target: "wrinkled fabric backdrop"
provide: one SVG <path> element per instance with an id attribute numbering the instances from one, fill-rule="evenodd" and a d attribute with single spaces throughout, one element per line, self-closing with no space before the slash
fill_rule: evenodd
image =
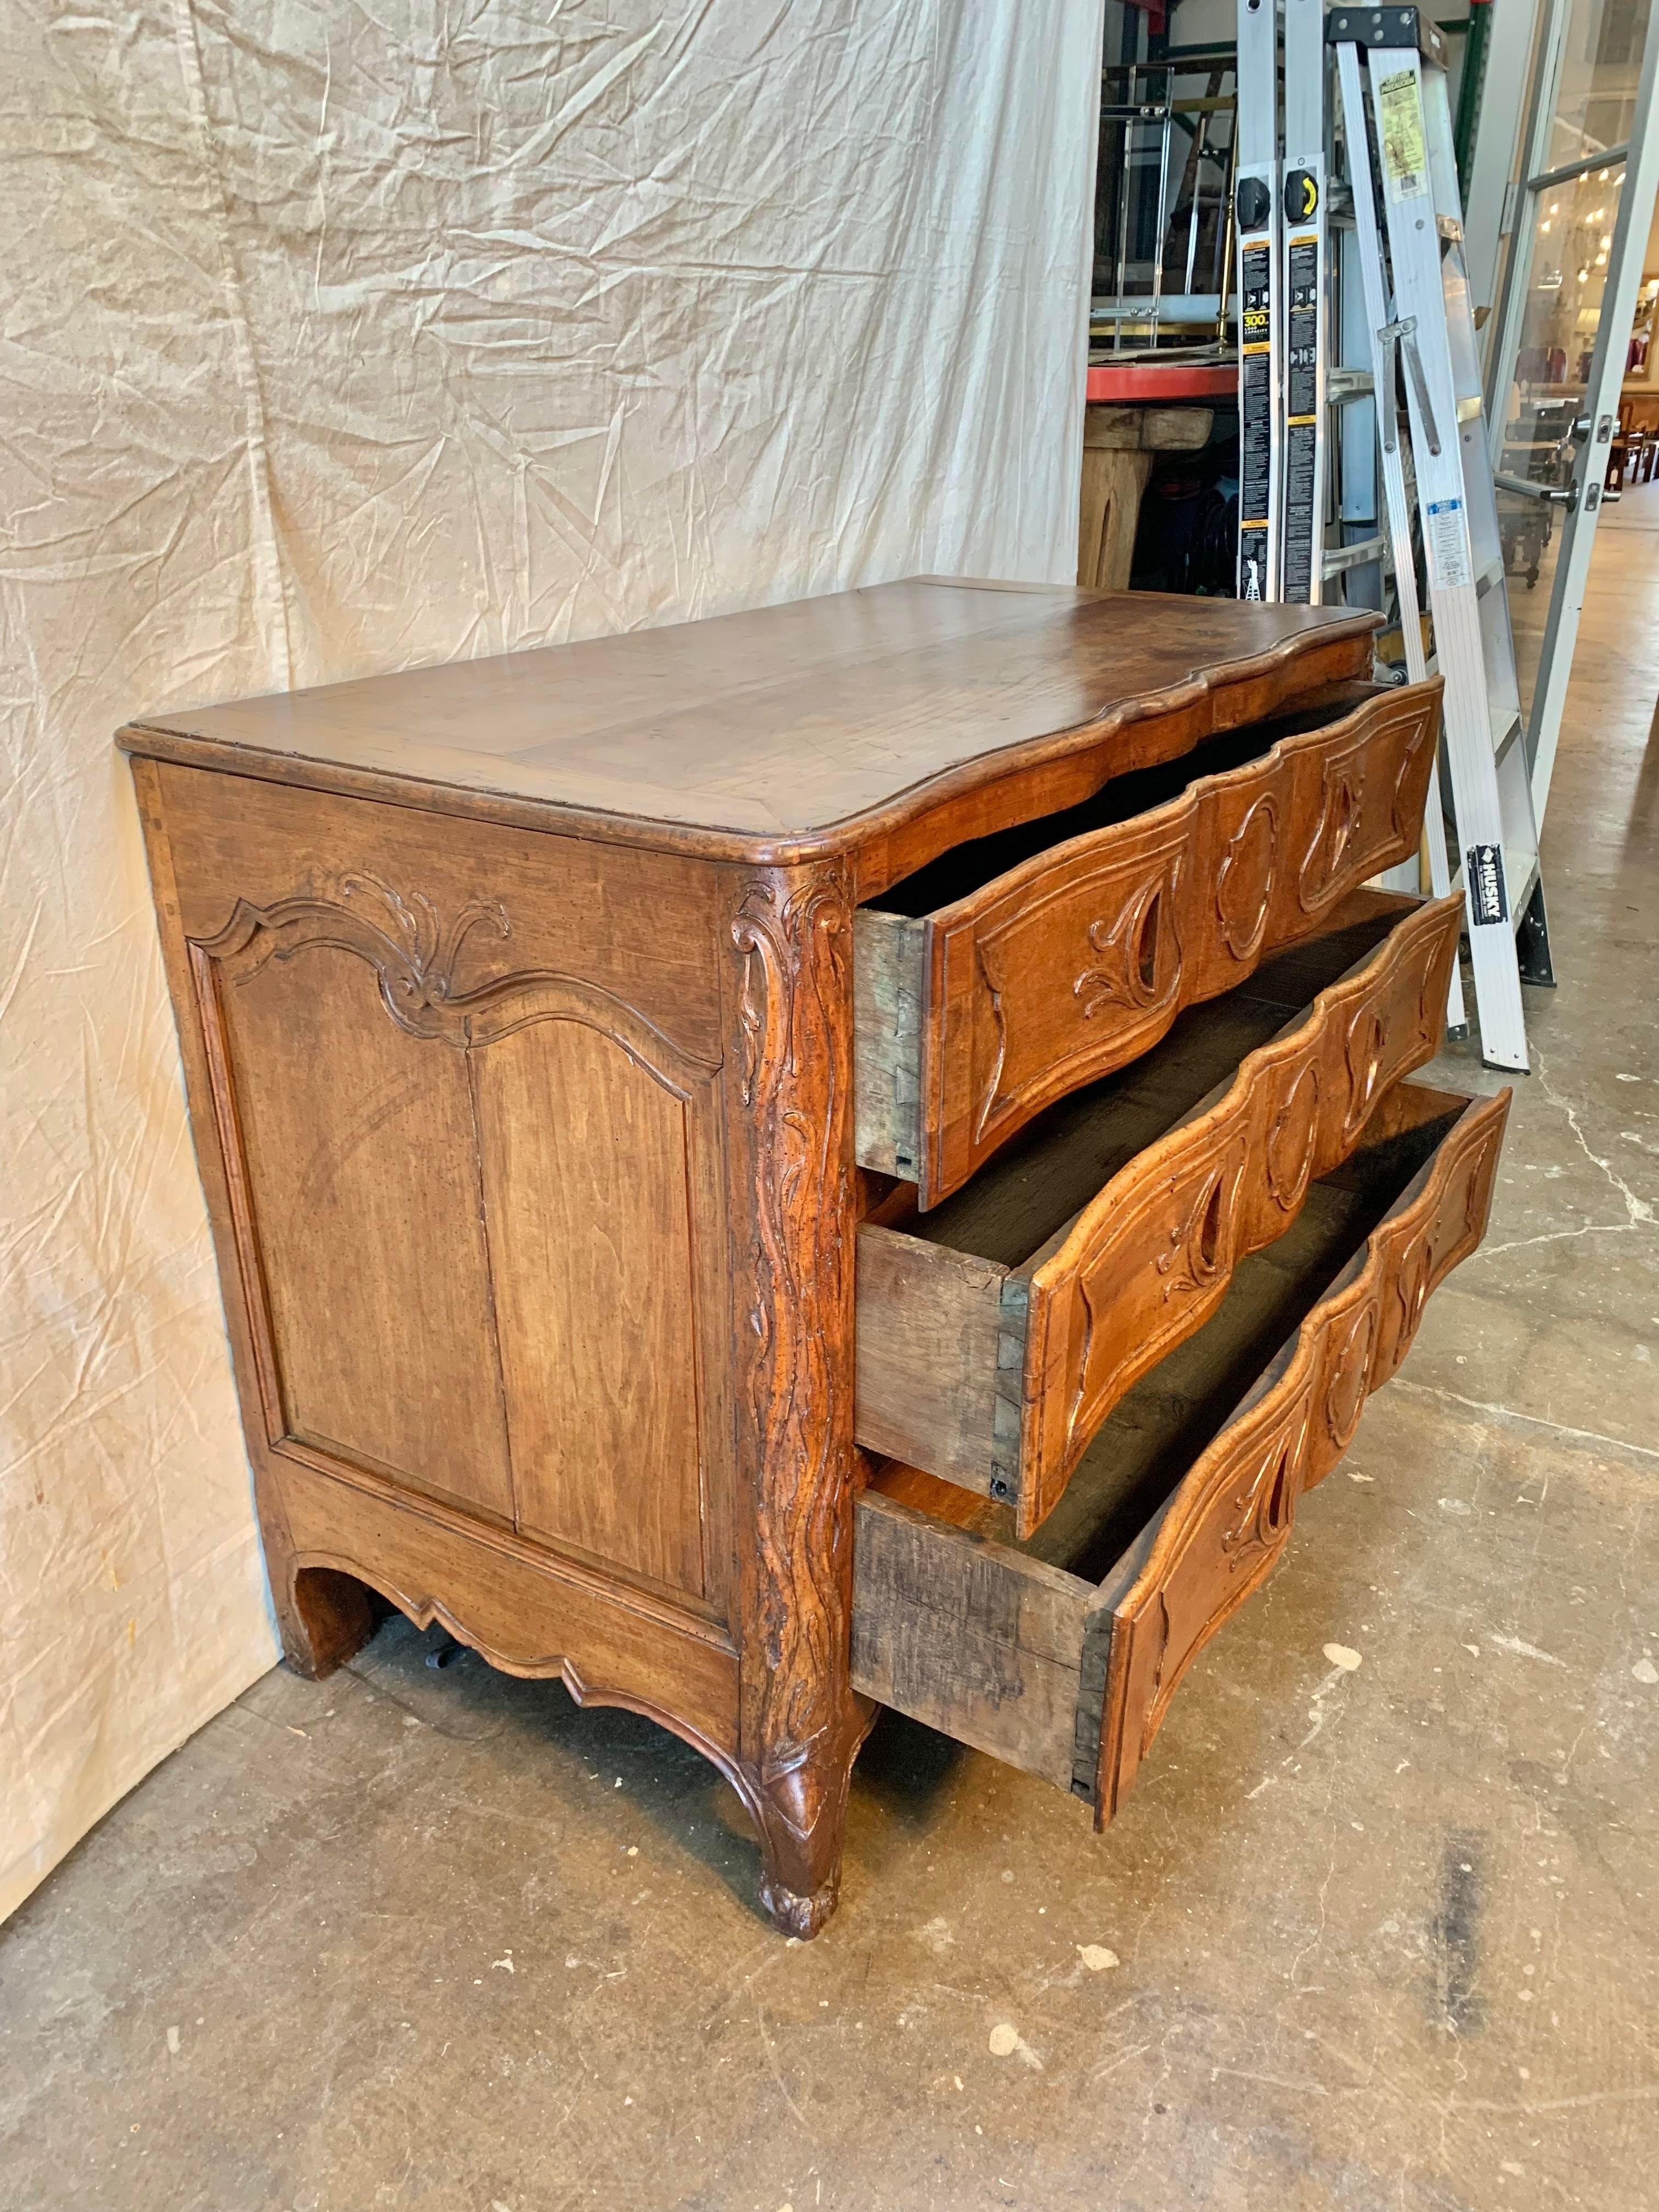
<path id="1" fill-rule="evenodd" d="M 110 733 L 133 714 L 686 618 L 928 570 L 1068 581 L 1073 570 L 1100 0 L 0 0 L 0 1012 L 4 1156 L 0 1232 L 0 1915 L 12 1908 L 125 1790 L 275 1661 L 276 1644 L 131 793 Z"/>

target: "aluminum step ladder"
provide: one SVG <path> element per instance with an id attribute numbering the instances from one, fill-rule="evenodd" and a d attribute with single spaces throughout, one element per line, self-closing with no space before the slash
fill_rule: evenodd
<path id="1" fill-rule="evenodd" d="M 1528 1066 L 1522 980 L 1553 980 L 1534 820 L 1463 242 L 1443 39 L 1417 7 L 1337 8 L 1325 20 L 1325 37 L 1334 53 L 1361 275 L 1364 283 L 1382 460 L 1408 670 L 1421 651 L 1421 626 L 1403 586 L 1415 574 L 1405 491 L 1407 453 L 1395 395 L 1404 381 L 1410 455 L 1437 668 L 1444 682 L 1444 744 L 1460 864 L 1449 871 L 1449 887 L 1463 890 L 1482 1055 L 1490 1065 L 1518 1071 Z M 1430 819 L 1431 860 L 1442 848 L 1437 814 Z M 1377 225 L 1376 184 L 1381 183 L 1382 225 Z"/>
<path id="2" fill-rule="evenodd" d="M 1443 39 L 1416 7 L 1324 8 L 1323 0 L 1283 0 L 1283 137 L 1275 0 L 1239 0 L 1240 595 L 1307 604 L 1334 600 L 1396 611 L 1406 679 L 1444 678 L 1444 753 L 1460 863 L 1447 854 L 1437 763 L 1425 810 L 1424 867 L 1434 895 L 1463 891 L 1483 1057 L 1504 1069 L 1528 1066 L 1521 981 L 1553 981 L 1516 670 L 1467 281 Z M 1466 1028 L 1460 975 L 1454 972 L 1447 1015 L 1455 1034 Z M 1386 880 L 1416 890 L 1422 874 L 1410 864 Z M 1425 640 L 1419 565 L 1435 648 Z"/>

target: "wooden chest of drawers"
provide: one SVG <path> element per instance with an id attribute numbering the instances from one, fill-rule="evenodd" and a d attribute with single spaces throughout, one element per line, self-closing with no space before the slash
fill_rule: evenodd
<path id="1" fill-rule="evenodd" d="M 369 1632 L 371 1589 L 507 1668 L 652 1715 L 727 1773 L 760 1830 L 763 1901 L 780 1927 L 810 1935 L 834 1905 L 848 1771 L 879 1699 L 1083 1796 L 1109 1819 L 1193 1656 L 1274 1564 L 1304 1490 L 1327 1473 L 1409 1344 L 1428 1293 L 1481 1237 L 1507 1101 L 1455 1098 L 1402 1079 L 1436 1049 L 1459 914 L 1365 887 L 1416 848 L 1438 719 L 1437 690 L 1373 690 L 1367 620 L 1310 611 L 922 580 L 696 624 L 143 720 L 127 727 L 276 1607 L 292 1663 L 324 1674 Z"/>

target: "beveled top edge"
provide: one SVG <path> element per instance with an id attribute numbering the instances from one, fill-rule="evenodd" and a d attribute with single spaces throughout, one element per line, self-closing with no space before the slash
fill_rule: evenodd
<path id="1" fill-rule="evenodd" d="M 963 579 L 920 579 L 644 632 L 136 719 L 116 734 L 122 750 L 144 757 L 397 804 L 752 865 L 791 866 L 843 854 L 969 793 L 1105 747 L 1129 722 L 1185 711 L 1219 689 L 1265 678 L 1292 696 L 1296 664 L 1313 650 L 1366 639 L 1379 618 L 1367 611 L 1286 608 Z M 665 672 L 700 674 L 702 690 L 656 719 L 640 699 Z M 526 745 L 485 747 L 472 727 L 505 695 Z M 796 813 L 841 797 L 853 803 L 814 820 L 785 820 L 772 799 L 804 780 L 810 788 Z M 750 677 L 729 682 L 720 648 L 758 649 Z M 1173 680 L 1148 681 L 1148 668 L 1201 651 L 1203 657 Z M 437 696 L 426 731 L 409 732 L 410 705 Z M 826 647 L 818 665 L 794 665 L 790 654 L 803 641 Z M 985 622 L 985 594 L 1001 593 L 1011 611 Z M 841 698 L 826 715 L 815 710 L 824 691 Z M 941 622 L 933 610 L 959 600 Z"/>

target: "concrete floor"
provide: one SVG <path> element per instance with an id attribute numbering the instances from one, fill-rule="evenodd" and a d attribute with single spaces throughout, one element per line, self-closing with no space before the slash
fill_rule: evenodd
<path id="1" fill-rule="evenodd" d="M 756 1855 L 733 1796 L 689 1749 L 627 1714 L 576 1711 L 560 1688 L 495 1677 L 471 1655 L 434 1673 L 406 1624 L 387 1626 L 357 1665 L 320 1686 L 273 1672 L 131 1794 L 0 1934 L 0 2201 L 11 2211 L 550 2212 L 582 2204 L 703 2212 L 971 2212 L 989 2206 L 1432 2212 L 1572 2204 L 1614 2212 L 1659 2203 L 1659 1948 L 1654 1751 L 1659 1721 L 1659 1291 L 1654 1208 L 1659 1199 L 1659 745 L 1648 742 L 1659 672 L 1659 496 L 1629 499 L 1603 532 L 1547 846 L 1559 994 L 1530 997 L 1538 1072 L 1519 1086 L 1488 1246 L 1437 1297 L 1404 1375 L 1372 1402 L 1347 1463 L 1305 1504 L 1286 1565 L 1198 1664 L 1121 1818 L 1097 1840 L 1080 1805 L 890 1716 L 855 1777 L 842 1911 L 817 1944 L 787 1947 L 756 1917 Z M 1334 1642 L 1361 1655 L 1350 1672 L 1322 1656 Z"/>

